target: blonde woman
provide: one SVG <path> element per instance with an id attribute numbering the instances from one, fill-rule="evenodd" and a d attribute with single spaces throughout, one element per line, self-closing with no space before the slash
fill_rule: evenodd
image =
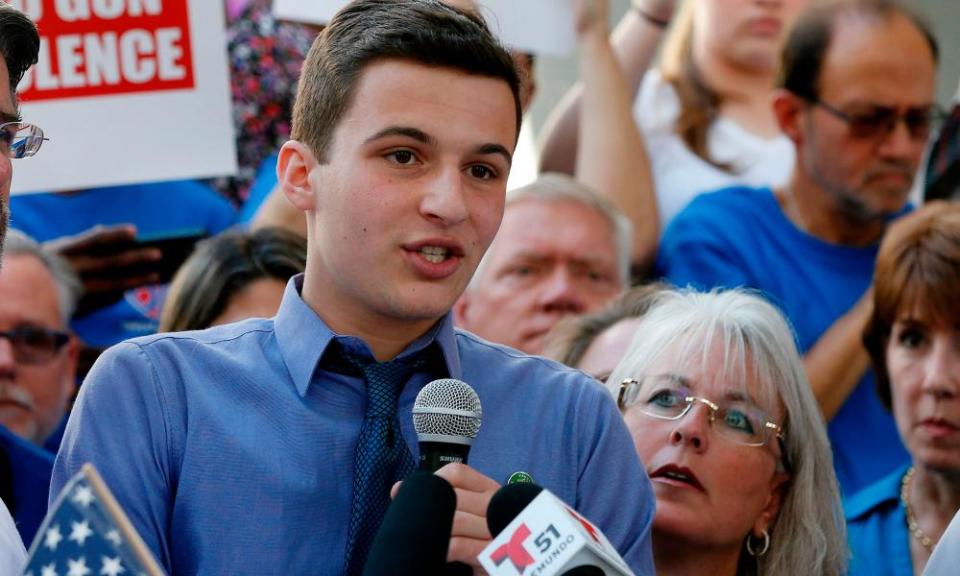
<path id="1" fill-rule="evenodd" d="M 791 331 L 781 313 L 760 297 L 741 291 L 705 293 L 662 291 L 641 320 L 634 341 L 606 384 L 617 400 L 654 488 L 656 512 L 653 524 L 653 551 L 658 576 L 706 574 L 725 576 L 815 574 L 819 576 L 837 576 L 844 573 L 846 552 L 842 514 L 825 426 L 809 386 Z"/>

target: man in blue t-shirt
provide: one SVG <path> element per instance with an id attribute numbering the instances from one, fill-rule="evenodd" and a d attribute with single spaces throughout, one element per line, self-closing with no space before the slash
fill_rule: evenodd
<path id="1" fill-rule="evenodd" d="M 787 188 L 778 190 L 734 188 L 703 195 L 691 204 L 665 232 L 657 267 L 672 283 L 706 288 L 744 286 L 757 288 L 784 310 L 796 329 L 811 384 L 829 424 L 837 475 L 846 495 L 884 476 L 908 459 L 892 419 L 875 396 L 861 335 L 870 307 L 869 288 L 878 244 L 890 220 L 902 213 L 934 119 L 937 52 L 934 37 L 920 19 L 900 7 L 871 6 L 841 10 L 838 18 L 816 9 L 804 15 L 791 32 L 783 52 L 782 86 L 774 99 L 774 111 L 785 134 L 794 141 L 798 159 Z"/>

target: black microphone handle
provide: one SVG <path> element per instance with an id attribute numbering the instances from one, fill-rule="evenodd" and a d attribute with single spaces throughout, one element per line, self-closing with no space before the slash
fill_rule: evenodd
<path id="1" fill-rule="evenodd" d="M 470 450 L 470 445 L 445 442 L 419 441 L 420 459 L 419 470 L 432 473 L 435 472 L 444 466 L 451 463 L 461 463 L 466 464 L 468 455 Z"/>

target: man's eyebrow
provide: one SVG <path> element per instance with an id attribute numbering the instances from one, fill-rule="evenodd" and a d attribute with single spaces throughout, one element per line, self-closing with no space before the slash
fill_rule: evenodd
<path id="1" fill-rule="evenodd" d="M 499 144 L 490 143 L 482 145 L 475 149 L 475 153 L 481 155 L 498 154 L 503 156 L 507 162 L 508 166 L 512 166 L 512 156 L 507 148 Z"/>
<path id="2" fill-rule="evenodd" d="M 384 138 L 394 136 L 399 136 L 411 138 L 425 144 L 433 146 L 437 144 L 436 139 L 421 130 L 412 127 L 396 126 L 391 126 L 380 131 L 368 138 L 364 142 L 369 143 Z"/>
<path id="3" fill-rule="evenodd" d="M 22 116 L 18 113 L 12 113 L 5 111 L 0 111 L 0 122 L 4 123 L 11 122 L 19 122 L 22 120 Z"/>

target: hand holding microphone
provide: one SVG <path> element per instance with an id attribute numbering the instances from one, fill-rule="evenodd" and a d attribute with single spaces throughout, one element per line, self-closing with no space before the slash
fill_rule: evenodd
<path id="1" fill-rule="evenodd" d="M 468 384 L 456 379 L 447 378 L 430 382 L 419 392 L 413 407 L 414 426 L 418 436 L 420 453 L 420 470 L 432 472 L 446 480 L 455 488 L 457 513 L 452 528 L 448 557 L 449 564 L 445 570 L 445 576 L 468 574 L 480 568 L 476 555 L 487 545 L 491 537 L 487 529 L 485 516 L 490 499 L 499 488 L 499 484 L 466 465 L 470 448 L 481 426 L 482 410 L 478 396 Z"/>

